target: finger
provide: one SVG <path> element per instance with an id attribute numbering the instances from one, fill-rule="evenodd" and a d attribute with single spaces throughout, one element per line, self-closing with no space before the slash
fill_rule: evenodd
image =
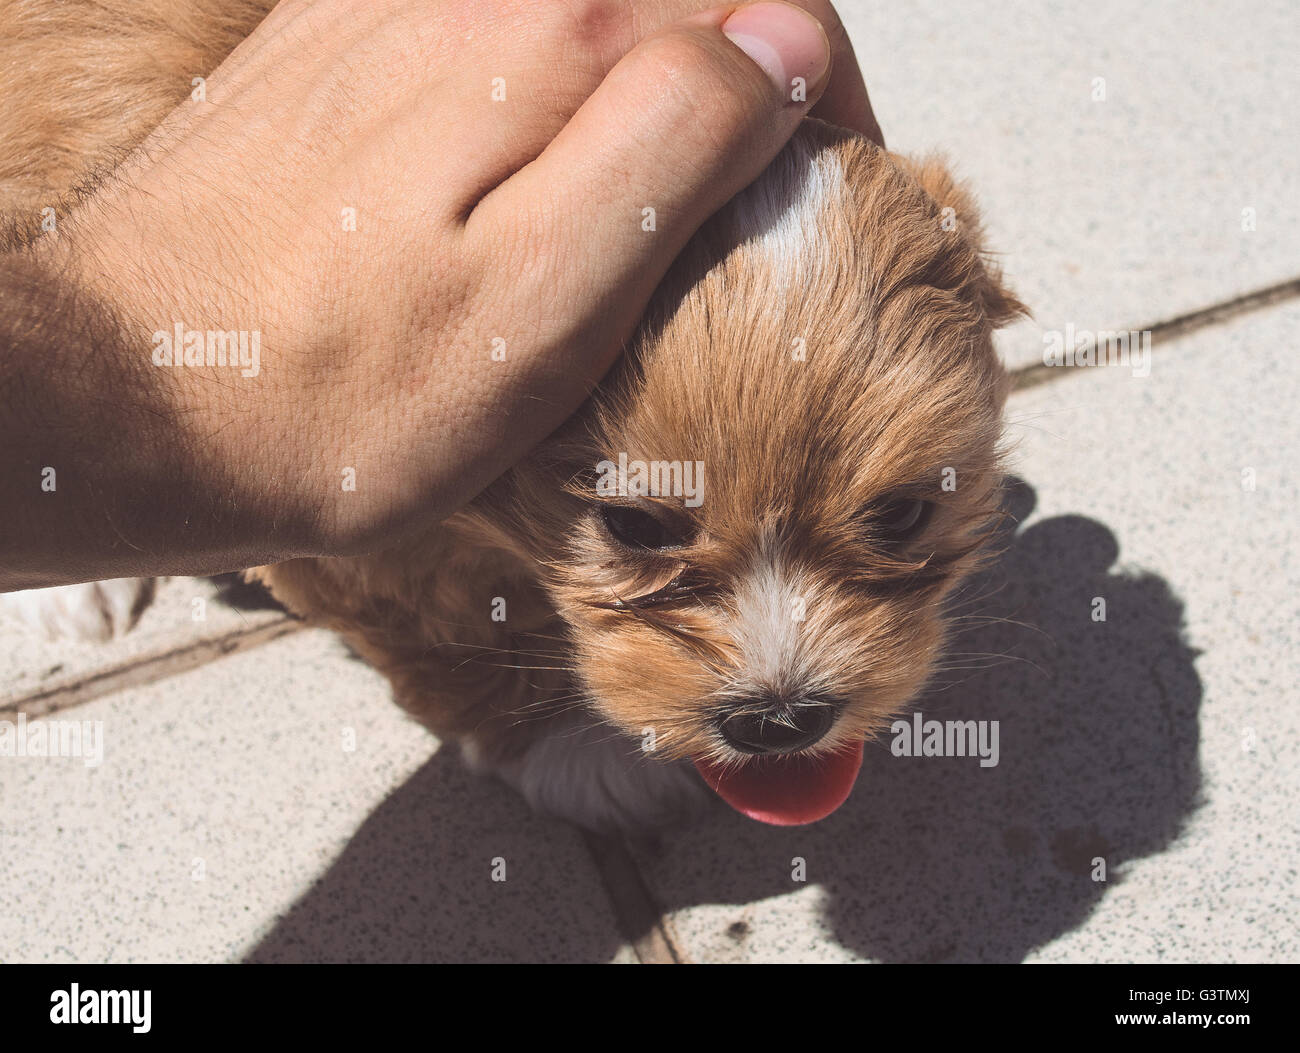
<path id="1" fill-rule="evenodd" d="M 873 110 L 865 82 L 847 31 L 832 5 L 824 0 L 801 0 L 802 6 L 806 6 L 822 24 L 831 43 L 833 74 L 825 91 L 810 115 L 863 134 L 884 148 L 884 137 Z"/>
<path id="2" fill-rule="evenodd" d="M 830 48 L 820 24 L 802 9 L 785 3 L 764 2 L 695 15 L 638 44 L 614 69 L 542 155 L 486 197 L 466 225 L 467 242 L 514 253 L 510 272 L 516 276 L 490 313 L 525 319 L 534 348 L 565 348 L 586 360 L 534 360 L 535 369 L 577 371 L 593 383 L 607 367 L 620 342 L 629 334 L 669 264 L 705 219 L 763 172 L 819 97 L 830 73 Z"/>
<path id="3" fill-rule="evenodd" d="M 831 43 L 831 80 L 811 115 L 869 136 L 884 147 L 884 140 L 871 105 L 849 34 L 830 0 L 788 0 L 804 9 L 821 23 Z M 634 38 L 639 39 L 698 9 L 698 0 L 642 0 L 627 6 Z"/>
<path id="4" fill-rule="evenodd" d="M 641 0 L 628 4 L 526 2 L 474 10 L 473 33 L 481 47 L 471 54 L 456 46 L 467 29 L 452 18 L 420 37 L 420 49 L 435 53 L 439 67 L 455 71 L 444 83 L 455 87 L 455 106 L 431 108 L 431 119 L 436 119 L 441 159 L 426 160 L 437 170 L 436 180 L 449 198 L 452 214 L 463 216 L 484 196 L 540 154 L 619 61 L 640 40 L 656 34 L 697 10 L 700 0 Z M 832 48 L 832 74 L 812 115 L 882 141 L 848 35 L 829 0 L 794 0 L 823 24 Z"/>
<path id="5" fill-rule="evenodd" d="M 883 137 L 872 109 L 863 77 L 847 32 L 831 0 L 788 0 L 810 13 L 821 23 L 830 41 L 832 54 L 832 74 L 821 98 L 810 115 L 843 127 L 860 132 L 883 146 Z M 674 20 L 686 16 L 698 7 L 698 0 L 646 0 L 629 6 L 628 10 L 635 23 L 632 29 L 638 38 L 659 30 Z"/>

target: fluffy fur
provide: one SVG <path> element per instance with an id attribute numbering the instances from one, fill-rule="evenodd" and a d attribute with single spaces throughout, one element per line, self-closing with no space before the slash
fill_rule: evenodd
<path id="1" fill-rule="evenodd" d="M 667 761 L 700 758 L 741 761 L 716 733 L 716 715 L 733 698 L 822 693 L 849 701 L 837 725 L 813 751 L 828 751 L 879 730 L 922 686 L 943 643 L 942 599 L 975 565 L 999 499 L 998 443 L 1005 378 L 990 345 L 990 331 L 1020 309 L 980 257 L 971 204 L 940 165 L 892 158 L 861 138 L 810 121 L 765 175 L 717 216 L 691 244 L 660 291 L 624 363 L 577 420 L 460 513 L 402 549 L 359 559 L 294 561 L 258 572 L 287 606 L 342 633 L 393 681 L 398 702 L 438 734 L 470 742 L 478 765 L 504 773 L 536 802 L 595 826 L 645 818 L 614 789 L 610 763 L 575 726 L 604 726 L 623 743 L 622 770 L 664 767 L 664 784 L 679 784 Z M 628 549 L 609 534 L 597 514 L 594 466 L 623 452 L 630 460 L 699 461 L 706 466 L 705 500 L 695 509 L 679 499 L 637 499 L 687 540 L 686 547 L 661 553 Z M 934 502 L 927 528 L 900 552 L 872 543 L 871 511 L 902 494 Z M 527 775 L 547 756 L 550 794 Z M 577 771 L 554 760 L 586 751 L 590 762 Z M 506 621 L 490 620 L 496 597 L 506 600 Z M 957 230 L 944 229 L 944 207 L 961 217 Z M 957 487 L 942 489 L 947 468 Z"/>
<path id="2" fill-rule="evenodd" d="M 721 709 L 753 698 L 806 695 L 844 700 L 832 730 L 811 751 L 826 752 L 880 730 L 923 686 L 944 642 L 944 597 L 976 566 L 998 504 L 1000 415 L 1007 381 L 991 347 L 990 333 L 1022 309 L 984 258 L 973 203 L 938 161 L 909 162 L 849 133 L 809 120 L 766 173 L 708 223 L 674 265 L 618 368 L 576 418 L 461 512 L 399 548 L 363 558 L 298 560 L 254 571 L 291 610 L 338 633 L 391 680 L 398 703 L 438 735 L 459 741 L 472 764 L 512 781 L 537 806 L 600 829 L 657 823 L 692 799 L 702 785 L 685 760 L 746 763 L 717 733 Z M 28 214 L 137 140 L 256 22 L 266 3 L 25 2 L 13 4 L 0 28 L 0 69 L 12 80 L 20 41 L 39 37 L 45 52 L 20 63 L 51 63 L 40 92 L 21 93 L 27 124 L 7 112 L 0 128 L 4 206 Z M 596 494 L 596 465 L 619 457 L 705 464 L 704 501 L 696 508 L 674 497 L 607 498 Z M 610 534 L 599 511 L 606 501 L 646 510 L 683 543 L 663 551 L 630 547 Z M 880 530 L 881 511 L 903 498 L 927 502 L 928 518 L 915 536 L 894 544 Z"/>

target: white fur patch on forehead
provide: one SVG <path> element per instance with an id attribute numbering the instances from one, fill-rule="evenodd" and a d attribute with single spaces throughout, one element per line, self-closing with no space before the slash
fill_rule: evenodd
<path id="1" fill-rule="evenodd" d="M 803 637 L 810 598 L 804 593 L 808 583 L 791 565 L 770 527 L 765 531 L 750 568 L 739 580 L 734 591 L 734 609 L 730 630 L 738 648 L 740 669 L 731 691 L 747 695 L 792 695 L 810 688 Z"/>
<path id="2" fill-rule="evenodd" d="M 773 272 L 782 279 L 778 287 L 782 292 L 796 281 L 812 286 L 818 281 L 823 252 L 819 251 L 818 240 L 832 214 L 847 204 L 848 187 L 843 164 L 834 149 L 819 148 L 800 137 L 795 137 L 757 181 L 733 200 L 730 212 L 738 239 L 748 251 L 756 251 L 773 266 Z"/>

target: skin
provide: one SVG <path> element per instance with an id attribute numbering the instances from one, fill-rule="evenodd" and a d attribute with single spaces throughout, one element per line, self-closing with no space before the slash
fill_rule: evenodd
<path id="1" fill-rule="evenodd" d="M 431 16 L 427 0 L 282 2 L 207 80 L 207 103 L 183 105 L 62 225 L 35 245 L 0 258 L 0 495 L 5 511 L 0 591 L 130 575 L 211 573 L 304 556 L 376 552 L 456 510 L 571 415 L 612 363 L 670 263 L 702 221 L 761 172 L 808 113 L 880 138 L 859 70 L 831 6 L 818 0 L 793 5 L 732 5 L 694 14 L 690 0 L 640 0 L 631 4 L 444 1 Z M 155 367 L 153 332 L 184 328 L 261 331 L 261 370 L 255 378 L 224 367 Z M 807 101 L 791 100 L 791 76 L 807 79 Z M 356 230 L 343 231 L 342 209 L 356 209 Z M 506 101 L 492 101 L 490 86 L 504 77 Z M 655 208 L 655 231 L 643 230 L 644 208 Z"/>

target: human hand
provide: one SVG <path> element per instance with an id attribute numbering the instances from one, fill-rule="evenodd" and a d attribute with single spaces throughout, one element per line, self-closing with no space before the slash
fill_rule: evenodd
<path id="1" fill-rule="evenodd" d="M 629 4 L 578 3 L 384 2 L 285 0 L 206 82 L 206 101 L 182 104 L 45 249 L 116 312 L 128 347 L 150 356 L 159 332 L 221 330 L 259 333 L 258 370 L 203 365 L 162 371 L 170 440 L 190 456 L 195 487 L 217 478 L 231 506 L 274 507 L 280 536 L 256 540 L 256 559 L 371 551 L 465 503 L 574 411 L 615 358 L 671 261 L 705 218 L 759 174 L 808 112 L 880 137 L 843 31 L 830 33 L 794 6 L 768 3 L 689 14 L 691 0 L 645 0 Z M 828 3 L 805 0 L 826 25 L 838 26 Z"/>

